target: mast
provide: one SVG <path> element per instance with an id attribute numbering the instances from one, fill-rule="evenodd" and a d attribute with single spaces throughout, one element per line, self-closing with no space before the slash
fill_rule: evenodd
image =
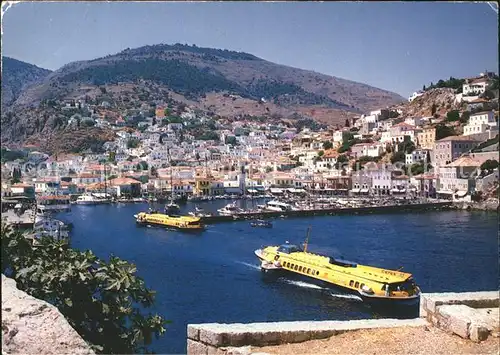
<path id="1" fill-rule="evenodd" d="M 309 225 L 307 230 L 306 237 L 304 244 L 304 252 L 307 252 L 307 249 L 309 241 L 310 234 L 311 228 L 311 226 Z"/>
<path id="2" fill-rule="evenodd" d="M 106 164 L 104 164 L 104 185 L 105 195 L 104 197 L 106 200 L 107 196 L 107 175 Z"/>

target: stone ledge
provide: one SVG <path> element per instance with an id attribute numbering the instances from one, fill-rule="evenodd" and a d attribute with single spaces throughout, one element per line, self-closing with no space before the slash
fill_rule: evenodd
<path id="1" fill-rule="evenodd" d="M 474 308 L 494 308 L 499 306 L 500 297 L 499 299 L 500 291 L 481 291 L 479 292 L 467 292 L 455 293 L 451 292 L 445 293 L 422 293 L 420 300 L 420 317 L 429 318 L 436 312 L 436 307 L 443 305 L 465 305 Z"/>
<path id="2" fill-rule="evenodd" d="M 307 321 L 285 322 L 254 323 L 244 324 L 239 323 L 231 324 L 207 323 L 209 324 L 192 324 L 188 326 L 188 354 L 195 354 L 195 352 L 190 352 L 189 349 L 195 350 L 198 345 L 194 345 L 193 342 L 216 348 L 227 347 L 239 347 L 251 345 L 255 346 L 276 345 L 287 343 L 300 342 L 315 339 L 321 339 L 345 332 L 362 329 L 406 327 L 419 327 L 428 324 L 424 319 L 418 318 L 409 320 L 393 319 L 376 319 L 341 321 Z M 209 347 L 205 347 L 206 351 L 198 348 L 201 352 L 208 351 Z M 199 333 L 199 339 L 189 338 L 189 336 L 197 337 Z"/>
<path id="3" fill-rule="evenodd" d="M 15 281 L 2 275 L 2 354 L 95 354 L 71 326 L 57 308 L 47 302 L 37 299 L 18 289 Z"/>

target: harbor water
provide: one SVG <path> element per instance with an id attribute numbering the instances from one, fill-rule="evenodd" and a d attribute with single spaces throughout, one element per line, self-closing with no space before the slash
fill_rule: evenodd
<path id="1" fill-rule="evenodd" d="M 423 292 L 498 290 L 498 261 L 497 214 L 492 214 L 457 211 L 333 216 L 273 219 L 273 228 L 252 228 L 248 220 L 209 225 L 206 231 L 198 234 L 190 234 L 162 229 L 136 226 L 133 215 L 148 208 L 147 203 L 90 206 L 73 206 L 71 211 L 58 215 L 65 221 L 73 223 L 72 247 L 82 250 L 90 249 L 98 256 L 106 259 L 112 254 L 136 264 L 139 276 L 144 278 L 147 286 L 157 291 L 155 311 L 172 321 L 163 337 L 153 343 L 153 349 L 158 353 L 184 353 L 186 349 L 186 326 L 190 323 L 218 322 L 222 323 L 307 320 L 340 320 L 385 317 L 352 295 L 330 289 L 325 289 L 308 282 L 283 279 L 273 282 L 263 280 L 254 251 L 264 245 L 276 245 L 285 242 L 302 243 L 309 224 L 312 228 L 308 251 L 329 255 L 340 256 L 360 263 L 392 269 L 400 268 L 413 274 Z M 212 212 L 231 201 L 214 201 L 196 204 Z M 194 209 L 194 204 L 183 206 L 184 212 Z"/>

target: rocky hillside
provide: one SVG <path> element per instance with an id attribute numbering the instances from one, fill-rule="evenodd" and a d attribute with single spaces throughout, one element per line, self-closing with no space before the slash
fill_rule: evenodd
<path id="1" fill-rule="evenodd" d="M 245 115 L 289 119 L 311 118 L 326 124 L 344 123 L 346 118 L 371 109 L 390 106 L 405 100 L 399 95 L 363 84 L 314 72 L 276 64 L 245 53 L 176 44 L 172 45 L 157 45 L 125 50 L 117 54 L 93 60 L 70 63 L 31 85 L 26 80 L 21 87 L 27 87 L 12 104 L 4 106 L 2 113 L 2 141 L 22 141 L 36 133 L 46 135 L 59 131 L 65 118 L 58 112 L 54 111 L 54 101 L 62 102 L 68 99 L 80 99 L 109 102 L 116 113 L 128 109 L 134 109 L 167 99 L 186 104 L 215 116 L 236 117 Z"/>
<path id="2" fill-rule="evenodd" d="M 35 298 L 18 289 L 15 280 L 5 277 L 2 273 L 2 354 L 96 354 L 71 326 L 56 307 L 44 301 Z"/>
<path id="3" fill-rule="evenodd" d="M 453 110 L 459 110 L 464 108 L 466 104 L 459 103 L 455 101 L 455 90 L 450 88 L 439 88 L 426 91 L 423 95 L 410 102 L 406 102 L 402 104 L 394 106 L 393 109 L 399 109 L 403 111 L 403 116 L 412 117 L 428 117 L 437 114 L 441 116 L 446 116 L 447 113 Z"/>
<path id="4" fill-rule="evenodd" d="M 50 70 L 45 69 L 14 59 L 7 57 L 2 57 L 2 74 L 1 79 L 2 83 L 1 90 L 1 97 L 2 111 L 14 103 L 21 93 L 24 90 L 31 85 L 40 81 L 50 74 Z"/>

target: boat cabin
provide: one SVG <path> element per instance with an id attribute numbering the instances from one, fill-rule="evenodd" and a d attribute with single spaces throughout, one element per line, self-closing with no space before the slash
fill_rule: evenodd
<path id="1" fill-rule="evenodd" d="M 290 254 L 294 252 L 302 252 L 303 250 L 299 247 L 297 245 L 287 244 L 283 244 L 285 245 L 281 245 L 277 250 L 277 252 L 285 253 L 286 254 Z"/>
<path id="2" fill-rule="evenodd" d="M 330 257 L 329 259 L 329 263 L 335 265 L 345 267 L 357 267 L 357 263 L 345 260 L 337 259 Z"/>

